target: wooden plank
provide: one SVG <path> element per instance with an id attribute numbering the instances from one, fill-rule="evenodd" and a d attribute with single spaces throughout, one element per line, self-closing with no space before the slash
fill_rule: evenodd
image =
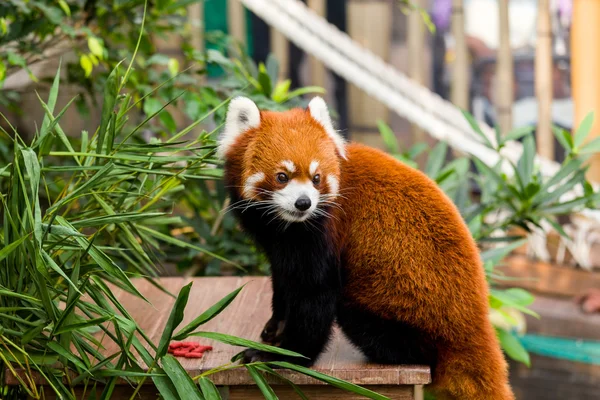
<path id="1" fill-rule="evenodd" d="M 532 316 L 526 315 L 527 333 L 538 334 L 549 336 L 568 337 L 581 339 L 600 340 L 600 314 L 586 314 L 581 309 L 572 299 L 561 299 L 548 296 L 536 295 L 535 302 L 529 307 L 534 311 L 540 315 L 539 319 Z"/>
<path id="2" fill-rule="evenodd" d="M 510 361 L 510 382 L 517 399 L 572 400 L 589 400 L 598 398 L 600 383 L 600 366 L 557 359 L 531 354 L 531 369 L 523 364 Z"/>
<path id="3" fill-rule="evenodd" d="M 203 331 L 220 332 L 253 340 L 260 341 L 260 332 L 271 314 L 271 287 L 269 277 L 225 277 L 189 278 L 174 277 L 160 279 L 160 283 L 171 293 L 176 294 L 182 286 L 193 280 L 193 284 L 188 303 L 180 328 L 191 322 L 194 318 L 232 291 L 246 283 L 246 286 L 228 308 L 217 317 L 201 327 Z M 351 345 L 337 327 L 333 339 L 327 350 L 319 359 L 314 368 L 318 371 L 360 385 L 405 385 L 426 384 L 430 382 L 430 371 L 428 366 L 396 365 L 384 365 L 368 363 L 362 354 Z M 175 299 L 142 279 L 133 279 L 134 284 L 153 304 L 149 304 L 121 290 L 115 291 L 117 297 L 134 317 L 140 326 L 148 335 L 153 343 L 158 343 Z M 180 359 L 181 364 L 192 377 L 230 362 L 230 358 L 243 349 L 198 337 L 190 337 L 188 341 L 194 341 L 213 346 L 213 350 L 205 353 L 202 359 Z M 252 385 L 254 382 L 243 369 L 238 368 L 210 375 L 216 385 Z M 280 374 L 300 385 L 325 385 L 322 382 L 298 373 L 282 370 Z M 107 355 L 114 353 L 118 347 L 104 337 L 102 341 Z M 16 380 L 8 372 L 7 383 L 12 385 L 17 384 Z M 272 383 L 281 384 L 278 380 L 268 378 Z M 139 365 L 144 366 L 143 361 L 138 357 Z"/>
<path id="4" fill-rule="evenodd" d="M 520 287 L 546 294 L 560 296 L 566 296 L 570 297 L 579 295 L 590 289 L 600 287 L 600 275 L 596 272 L 590 272 L 569 266 L 562 266 L 533 260 L 523 255 L 515 255 L 507 258 L 503 261 L 502 265 L 498 267 L 498 271 L 508 277 L 515 278 L 507 281 L 503 280 L 496 280 L 495 283 L 501 286 Z"/>
<path id="5" fill-rule="evenodd" d="M 357 42 L 385 60 L 389 59 L 391 39 L 392 2 L 379 0 L 371 1 L 349 0 L 347 5 L 348 29 L 348 34 Z M 350 135 L 353 140 L 365 143 L 364 135 L 380 136 L 378 132 L 374 131 L 378 118 L 389 123 L 389 111 L 384 104 L 375 100 L 353 85 L 350 85 L 348 90 L 349 104 L 349 125 Z M 375 138 L 371 144 L 376 146 L 383 149 L 383 141 Z"/>
<path id="6" fill-rule="evenodd" d="M 366 397 L 358 395 L 332 387 L 314 386 L 302 386 L 301 389 L 309 399 L 346 400 L 362 400 Z M 264 395 L 254 386 L 240 386 L 236 387 L 227 387 L 228 400 L 264 400 Z M 395 400 L 411 400 L 415 399 L 411 387 L 405 386 L 378 386 L 375 390 L 379 393 Z M 291 400 L 300 398 L 289 386 L 274 386 L 273 388 L 277 396 L 281 399 Z"/>

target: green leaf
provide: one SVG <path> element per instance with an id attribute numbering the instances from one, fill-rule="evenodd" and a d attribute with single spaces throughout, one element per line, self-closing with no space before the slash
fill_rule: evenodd
<path id="1" fill-rule="evenodd" d="M 268 345 L 237 337 L 225 334 L 213 332 L 195 332 L 188 335 L 191 336 L 197 336 L 215 340 L 226 344 L 245 347 L 281 355 L 295 357 L 307 358 L 301 354 L 281 348 Z"/>
<path id="2" fill-rule="evenodd" d="M 463 115 L 467 120 L 469 124 L 475 133 L 477 133 L 483 140 L 484 144 L 485 144 L 490 148 L 494 149 L 494 147 L 490 140 L 488 138 L 483 132 L 474 118 L 470 113 L 466 111 L 461 109 L 461 111 Z"/>
<path id="3" fill-rule="evenodd" d="M 103 153 L 103 147 L 105 138 L 108 132 L 108 126 L 111 119 L 111 115 L 114 111 L 119 88 L 118 83 L 118 64 L 110 73 L 104 85 L 103 100 L 103 105 L 101 115 L 101 121 L 98 133 L 98 140 L 96 149 L 96 153 L 100 154 Z"/>
<path id="4" fill-rule="evenodd" d="M 179 362 L 179 361 L 169 354 L 166 355 L 161 358 L 163 369 L 173 384 L 181 400 L 205 400 L 199 389 Z"/>
<path id="5" fill-rule="evenodd" d="M 513 130 L 508 133 L 504 138 L 504 142 L 510 141 L 513 140 L 518 140 L 524 136 L 529 135 L 533 133 L 535 129 L 535 127 L 531 126 L 525 126 Z"/>
<path id="6" fill-rule="evenodd" d="M 523 240 L 518 240 L 508 245 L 487 250 L 481 253 L 481 257 L 483 261 L 492 261 L 495 266 L 497 264 L 514 250 L 523 245 L 527 242 L 527 239 L 521 239 Z"/>
<path id="7" fill-rule="evenodd" d="M 256 383 L 258 388 L 267 400 L 277 400 L 278 398 L 266 380 L 254 366 L 250 365 L 244 365 L 248 371 L 250 375 Z"/>
<path id="8" fill-rule="evenodd" d="M 170 58 L 167 65 L 169 72 L 171 75 L 172 76 L 176 76 L 179 71 L 179 61 L 175 58 Z"/>
<path id="9" fill-rule="evenodd" d="M 188 300 L 191 287 L 193 283 L 192 281 L 181 289 L 173 306 L 168 320 L 163 330 L 156 355 L 158 359 L 167 353 L 169 343 L 172 339 L 173 332 L 181 322 L 184 316 L 184 311 Z"/>
<path id="10" fill-rule="evenodd" d="M 592 128 L 594 120 L 594 112 L 589 112 L 586 116 L 577 129 L 574 136 L 574 148 L 578 148 L 584 142 Z"/>
<path id="11" fill-rule="evenodd" d="M 335 387 L 376 400 L 389 400 L 389 398 L 357 385 L 344 381 L 340 379 L 323 374 L 311 369 L 285 362 L 270 362 L 269 365 L 274 365 L 296 371 L 329 384 Z"/>
<path id="12" fill-rule="evenodd" d="M 291 84 L 291 79 L 287 79 L 283 81 L 278 83 L 273 91 L 272 95 L 272 99 L 280 104 L 288 99 L 288 94 L 289 88 Z"/>
<path id="13" fill-rule="evenodd" d="M 58 95 L 60 80 L 61 63 L 59 63 L 55 77 L 52 85 L 50 89 L 48 99 L 47 106 L 50 113 L 54 112 L 55 107 Z M 42 123 L 40 131 L 40 138 L 43 138 L 49 131 L 50 119 L 49 115 L 45 114 Z"/>
<path id="14" fill-rule="evenodd" d="M 561 145 L 564 149 L 570 152 L 573 150 L 573 143 L 571 134 L 565 130 L 561 128 L 554 126 L 553 126 L 552 130 L 555 136 Z"/>
<path id="15" fill-rule="evenodd" d="M 265 66 L 262 62 L 259 65 L 259 70 L 258 81 L 260 84 L 262 91 L 262 92 L 265 96 L 270 98 L 272 93 L 272 83 Z"/>
<path id="16" fill-rule="evenodd" d="M 50 349 L 71 362 L 83 371 L 88 371 L 84 363 L 78 358 L 70 351 L 65 349 L 58 343 L 53 341 L 48 341 L 47 345 Z"/>
<path id="17" fill-rule="evenodd" d="M 91 53 L 99 59 L 102 59 L 104 54 L 104 47 L 101 42 L 98 38 L 91 36 L 89 37 L 88 38 L 88 47 Z"/>
<path id="18" fill-rule="evenodd" d="M 176 334 L 174 335 L 173 340 L 182 340 L 188 337 L 188 335 L 200 326 L 211 320 L 224 310 L 237 296 L 244 286 L 244 285 L 233 291 L 224 297 L 192 321 Z"/>
<path id="19" fill-rule="evenodd" d="M 308 86 L 300 88 L 299 88 L 289 92 L 286 101 L 288 101 L 294 98 L 305 95 L 306 94 L 314 93 L 321 94 L 325 94 L 326 92 L 324 88 L 317 86 Z"/>
<path id="20" fill-rule="evenodd" d="M 0 262 L 4 259 L 9 255 L 22 243 L 26 240 L 29 239 L 29 236 L 24 236 L 14 241 L 1 249 L 0 250 Z M 2 294 L 1 290 L 0 294 Z"/>
<path id="21" fill-rule="evenodd" d="M 221 400 L 221 396 L 217 388 L 211 380 L 205 377 L 202 377 L 198 380 L 202 393 L 207 400 Z"/>
<path id="22" fill-rule="evenodd" d="M 579 153 L 582 154 L 590 154 L 600 152 L 600 137 L 599 137 L 592 140 L 580 149 Z"/>
<path id="23" fill-rule="evenodd" d="M 425 172 L 430 178 L 435 179 L 438 175 L 446 159 L 448 146 L 445 142 L 439 141 L 430 153 L 426 163 Z"/>
<path id="24" fill-rule="evenodd" d="M 530 358 L 529 354 L 518 339 L 510 333 L 502 329 L 496 329 L 497 334 L 502 347 L 506 351 L 507 355 L 516 361 L 523 363 L 529 367 L 530 365 Z"/>
<path id="25" fill-rule="evenodd" d="M 379 131 L 386 146 L 389 152 L 394 153 L 392 154 L 400 153 L 400 149 L 397 138 L 389 126 L 382 120 L 378 119 L 377 124 Z"/>
<path id="26" fill-rule="evenodd" d="M 93 68 L 93 63 L 91 59 L 87 54 L 84 54 L 80 56 L 80 65 L 84 71 L 85 75 L 85 77 L 89 77 L 91 75 Z"/>
<path id="27" fill-rule="evenodd" d="M 519 297 L 515 297 L 509 292 L 505 290 L 501 290 L 492 288 L 489 295 L 490 296 L 490 300 L 498 302 L 504 306 L 512 307 L 524 313 L 528 314 L 537 318 L 540 316 L 535 312 L 529 309 L 525 306 L 520 303 L 524 300 Z"/>
<path id="28" fill-rule="evenodd" d="M 535 143 L 534 139 L 531 135 L 526 137 L 523 143 L 523 151 L 519 160 L 517 164 L 517 172 L 520 178 L 523 190 L 527 187 L 532 177 L 534 161 L 535 153 Z"/>
<path id="29" fill-rule="evenodd" d="M 113 318 L 111 315 L 108 315 L 97 318 L 91 319 L 81 323 L 66 325 L 62 327 L 53 334 L 58 335 L 65 333 L 75 331 L 79 331 L 89 327 L 96 327 L 102 323 L 112 319 Z"/>

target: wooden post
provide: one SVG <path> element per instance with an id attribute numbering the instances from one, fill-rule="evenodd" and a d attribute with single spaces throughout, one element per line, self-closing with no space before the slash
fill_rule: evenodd
<path id="1" fill-rule="evenodd" d="M 553 82 L 552 35 L 550 9 L 550 0 L 538 0 L 537 30 L 535 64 L 535 89 L 538 105 L 538 114 L 537 135 L 538 153 L 542 156 L 552 160 L 554 159 L 554 137 L 551 130 L 552 118 Z"/>
<path id="2" fill-rule="evenodd" d="M 231 36 L 236 40 L 241 43 L 245 49 L 247 44 L 246 31 L 246 26 L 245 9 L 242 3 L 238 0 L 227 0 L 227 19 L 228 31 Z"/>
<path id="3" fill-rule="evenodd" d="M 374 0 L 370 1 L 356 0 L 347 0 L 348 34 L 361 45 L 367 48 L 385 60 L 389 59 L 391 36 L 391 24 L 393 3 L 385 0 Z M 350 85 L 348 90 L 349 106 L 349 127 L 350 135 L 355 141 L 383 149 L 386 148 L 377 129 L 376 121 L 380 119 L 389 122 L 389 111 L 385 105 L 371 98 L 355 86 Z"/>
<path id="4" fill-rule="evenodd" d="M 191 38 L 192 46 L 199 51 L 204 51 L 204 7 L 203 9 L 204 4 L 201 1 L 200 3 L 196 3 L 188 7 L 188 18 L 192 21 L 192 26 L 196 26 L 192 29 Z"/>
<path id="5" fill-rule="evenodd" d="M 311 84 L 316 86 L 325 87 L 326 73 L 325 67 L 319 60 L 312 56 L 310 56 L 309 61 L 310 80 Z M 312 9 L 319 15 L 325 17 L 326 13 L 326 0 L 307 0 L 307 5 Z"/>
<path id="6" fill-rule="evenodd" d="M 271 51 L 279 62 L 279 79 L 286 79 L 289 75 L 289 43 L 283 34 L 271 27 L 270 30 L 270 35 Z"/>
<path id="7" fill-rule="evenodd" d="M 421 84 L 425 84 L 425 68 L 423 56 L 425 45 L 425 27 L 419 11 L 413 8 L 408 17 L 408 51 L 409 73 L 409 77 L 416 82 Z M 425 135 L 423 130 L 416 125 L 412 124 L 411 126 L 413 143 L 421 142 L 425 140 Z M 424 0 L 412 0 L 412 5 L 423 9 L 426 5 Z"/>
<path id="8" fill-rule="evenodd" d="M 594 123 L 588 139 L 589 140 L 600 136 L 600 74 L 600 48 L 598 48 L 596 38 L 600 37 L 600 0 L 575 0 L 573 4 L 571 35 L 571 70 L 572 90 L 575 107 L 574 130 L 577 128 L 587 114 L 593 111 L 595 115 Z M 588 179 L 600 183 L 600 155 L 594 155 L 591 161 L 591 165 L 588 171 Z"/>
<path id="9" fill-rule="evenodd" d="M 498 123 L 502 134 L 507 134 L 512 128 L 512 110 L 514 95 L 514 87 L 513 60 L 510 42 L 509 17 L 509 0 L 501 0 L 498 2 L 499 12 L 499 47 L 496 72 L 497 97 L 496 106 Z"/>
<path id="10" fill-rule="evenodd" d="M 452 73 L 451 102 L 462 109 L 469 110 L 469 64 L 465 30 L 465 22 L 463 0 L 452 0 L 452 7 L 451 28 L 455 43 L 455 59 L 453 64 Z"/>

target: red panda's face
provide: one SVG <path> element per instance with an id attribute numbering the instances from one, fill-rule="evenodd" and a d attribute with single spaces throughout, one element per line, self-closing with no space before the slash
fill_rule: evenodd
<path id="1" fill-rule="evenodd" d="M 260 112 L 249 99 L 238 98 L 233 100 L 229 107 L 225 130 L 219 144 L 219 151 L 221 155 L 230 160 L 234 159 L 242 165 L 239 183 L 241 197 L 264 209 L 266 218 L 282 220 L 288 222 L 302 222 L 318 216 L 328 216 L 327 208 L 334 204 L 339 191 L 340 173 L 340 158 L 345 157 L 344 141 L 333 129 L 325 103 L 319 98 L 313 99 L 306 110 L 296 109 L 285 112 Z"/>

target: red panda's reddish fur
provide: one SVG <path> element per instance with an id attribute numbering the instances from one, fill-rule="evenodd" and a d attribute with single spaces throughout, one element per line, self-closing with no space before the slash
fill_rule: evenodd
<path id="1" fill-rule="evenodd" d="M 406 322 L 418 327 L 429 340 L 437 345 L 437 361 L 432 384 L 444 398 L 463 400 L 514 400 L 508 381 L 507 365 L 488 317 L 488 289 L 477 246 L 456 207 L 431 179 L 419 171 L 405 165 L 383 152 L 360 144 L 346 144 L 347 160 L 341 158 L 321 125 L 313 119 L 308 111 L 296 109 L 282 113 L 260 111 L 260 127 L 249 130 L 240 136 L 227 155 L 230 167 L 226 172 L 226 180 L 236 187 L 242 187 L 245 178 L 257 170 L 270 173 L 281 159 L 290 158 L 297 165 L 308 165 L 312 159 L 319 158 L 323 172 L 339 177 L 341 196 L 336 200 L 340 207 L 332 209 L 335 215 L 328 220 L 328 231 L 334 237 L 341 255 L 341 262 L 348 275 L 348 283 L 344 288 L 344 297 L 383 318 Z M 260 186 L 273 190 L 278 184 L 268 174 Z"/>

